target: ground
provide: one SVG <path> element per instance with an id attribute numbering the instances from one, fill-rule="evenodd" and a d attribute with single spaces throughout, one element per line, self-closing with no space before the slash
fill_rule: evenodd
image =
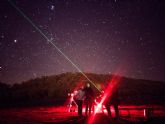
<path id="1" fill-rule="evenodd" d="M 60 124 L 64 123 L 69 124 L 83 124 L 87 123 L 100 124 L 110 124 L 108 123 L 115 124 L 125 124 L 129 123 L 134 124 L 140 124 L 144 123 L 149 124 L 163 124 L 165 117 L 164 107 L 159 107 L 155 107 L 153 114 L 153 117 L 147 120 L 144 116 L 143 118 L 143 110 L 132 110 L 129 108 L 133 108 L 127 106 L 128 109 L 130 109 L 129 113 L 128 110 L 122 110 L 123 107 L 120 107 L 120 116 L 121 116 L 119 120 L 115 120 L 107 116 L 107 114 L 105 113 L 100 112 L 95 115 L 93 120 L 91 122 L 91 116 L 86 117 L 83 112 L 83 116 L 81 117 L 77 116 L 77 112 L 68 112 L 68 108 L 65 106 L 52 106 L 50 107 L 36 107 L 20 108 L 16 108 L 0 109 L 0 124 L 2 123 L 3 124 L 56 124 L 56 123 Z M 112 113 L 113 115 L 113 111 L 112 109 Z M 138 108 L 138 106 L 135 107 Z"/>

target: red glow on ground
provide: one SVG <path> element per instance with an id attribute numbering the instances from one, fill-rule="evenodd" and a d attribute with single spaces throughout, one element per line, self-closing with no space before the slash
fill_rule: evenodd
<path id="1" fill-rule="evenodd" d="M 78 117 L 77 112 L 66 112 L 67 109 L 66 106 L 56 106 L 52 107 L 48 106 L 50 107 L 38 107 L 18 108 L 8 108 L 0 109 L 0 122 L 2 122 L 4 124 L 28 124 L 26 123 L 39 124 L 41 123 L 46 124 L 55 124 L 60 123 L 60 124 L 64 123 L 71 124 L 77 123 L 75 124 L 84 124 L 87 120 L 86 121 L 87 118 L 82 117 Z M 145 105 L 141 106 L 131 105 L 133 106 L 120 105 L 119 108 L 120 112 L 120 116 L 123 120 L 124 118 L 130 121 L 130 123 L 139 124 L 139 119 L 145 119 L 144 114 L 144 108 L 152 107 L 153 109 L 153 116 L 151 117 L 156 118 L 165 117 L 165 106 L 159 106 L 155 105 L 149 106 Z M 111 121 L 106 121 L 106 118 L 107 116 L 101 113 L 97 114 L 96 114 L 94 122 L 91 123 L 96 124 L 114 124 L 113 122 L 111 123 Z M 121 124 L 127 124 L 121 120 Z M 158 122 L 158 123 L 154 122 L 157 124 L 161 124 Z M 103 115 L 104 116 L 99 116 L 99 115 Z M 161 121 L 164 122 L 164 119 Z M 81 119 L 84 118 L 84 120 Z"/>
<path id="2" fill-rule="evenodd" d="M 146 116 L 146 109 L 143 110 L 144 116 L 145 118 Z"/>

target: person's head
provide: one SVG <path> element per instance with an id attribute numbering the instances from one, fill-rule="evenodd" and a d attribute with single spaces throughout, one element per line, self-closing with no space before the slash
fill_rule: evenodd
<path id="1" fill-rule="evenodd" d="M 90 86 L 90 84 L 88 82 L 86 86 L 89 88 Z"/>

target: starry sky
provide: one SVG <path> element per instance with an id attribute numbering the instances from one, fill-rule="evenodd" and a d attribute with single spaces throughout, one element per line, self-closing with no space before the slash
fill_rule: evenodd
<path id="1" fill-rule="evenodd" d="M 62 51 L 84 72 L 103 74 L 110 74 L 115 72 L 119 65 L 123 67 L 127 72 L 122 75 L 128 77 L 146 79 L 152 80 L 165 81 L 165 20 L 165 2 L 162 0 L 13 0 L 16 5 L 33 21 L 35 25 L 41 29 L 48 38 L 53 38 L 52 42 Z M 77 72 L 76 68 L 71 65 L 31 24 L 6 0 L 1 0 L 0 3 L 0 81 L 10 84 L 19 83 L 29 79 L 47 75 L 46 76 L 68 72 Z"/>

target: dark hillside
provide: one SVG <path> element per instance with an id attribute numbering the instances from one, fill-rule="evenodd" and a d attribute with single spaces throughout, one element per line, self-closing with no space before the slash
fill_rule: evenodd
<path id="1" fill-rule="evenodd" d="M 62 74 L 49 76 L 45 76 L 38 78 L 29 80 L 20 84 L 16 84 L 11 87 L 5 84 L 1 83 L 0 84 L 0 99 L 4 102 L 0 102 L 1 106 L 8 105 L 40 105 L 59 104 L 63 102 L 67 98 L 67 94 L 73 91 L 74 89 L 80 81 L 84 81 L 87 82 L 83 76 L 79 73 L 64 73 Z M 139 79 L 134 79 L 122 77 L 121 81 L 119 83 L 119 97 L 122 105 L 123 104 L 165 104 L 165 82 L 152 81 Z M 104 85 L 108 83 L 107 82 L 111 80 L 112 76 L 113 75 L 109 75 L 97 74 L 87 73 L 87 75 L 96 85 L 99 88 Z M 98 94 L 98 91 L 93 86 L 93 90 L 94 89 L 96 94 Z"/>

